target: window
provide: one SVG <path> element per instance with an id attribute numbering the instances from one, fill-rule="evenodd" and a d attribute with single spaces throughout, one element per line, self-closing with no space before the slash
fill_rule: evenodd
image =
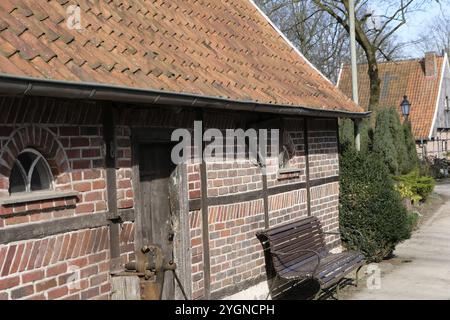
<path id="1" fill-rule="evenodd" d="M 35 150 L 31 149 L 26 149 L 18 155 L 10 174 L 9 184 L 10 184 L 9 190 L 10 194 L 24 192 L 31 192 L 52 189 L 52 181 L 53 179 L 49 165 L 43 156 Z"/>
<path id="2" fill-rule="evenodd" d="M 296 156 L 296 146 L 289 132 L 282 130 L 282 140 L 279 147 L 280 148 L 279 153 L 279 163 L 278 174 L 280 175 L 289 174 L 287 175 L 295 174 L 297 175 L 301 173 L 302 169 L 298 168 L 298 164 L 292 163 L 292 159 Z"/>
<path id="3" fill-rule="evenodd" d="M 283 130 L 282 135 L 282 140 L 280 145 L 279 160 L 279 169 L 288 169 L 289 167 L 289 160 L 294 156 L 295 150 L 294 144 L 293 144 L 290 136 L 289 133 Z"/>

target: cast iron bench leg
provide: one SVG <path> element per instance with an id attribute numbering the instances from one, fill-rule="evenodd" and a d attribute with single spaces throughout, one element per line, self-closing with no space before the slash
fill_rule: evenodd
<path id="1" fill-rule="evenodd" d="M 313 300 L 318 300 L 320 297 L 323 291 L 321 285 L 318 291 L 315 295 Z"/>
<path id="2" fill-rule="evenodd" d="M 363 266 L 362 264 L 356 271 L 356 278 L 355 276 L 356 287 L 360 286 L 359 285 L 359 272 Z"/>
<path id="3" fill-rule="evenodd" d="M 277 275 L 273 278 L 272 279 L 272 283 L 270 285 L 268 293 L 265 300 L 268 300 L 269 296 L 270 296 L 273 289 L 274 289 L 276 282 L 277 278 L 278 280 L 278 275 Z"/>

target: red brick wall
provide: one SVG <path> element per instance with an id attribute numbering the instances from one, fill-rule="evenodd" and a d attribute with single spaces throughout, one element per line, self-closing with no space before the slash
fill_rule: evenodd
<path id="1" fill-rule="evenodd" d="M 202 230 L 202 226 L 201 211 L 192 211 L 189 215 L 190 236 L 191 246 L 190 250 L 191 258 L 192 299 L 196 299 L 202 297 L 204 292 L 204 288 L 203 247 Z"/>
<path id="2" fill-rule="evenodd" d="M 88 215 L 104 214 L 108 209 L 106 194 L 106 175 L 104 167 L 104 148 L 101 120 L 101 109 L 95 104 L 40 98 L 0 98 L 0 196 L 7 196 L 9 184 L 8 179 L 13 162 L 18 153 L 26 147 L 31 147 L 41 152 L 50 164 L 54 178 L 56 190 L 71 190 L 78 191 L 78 196 L 45 200 L 0 206 L 0 228 L 4 229 L 58 219 Z M 39 239 L 31 239 L 4 244 L 0 244 L 0 299 L 109 299 L 110 290 L 110 250 L 108 226 L 56 234 Z M 118 208 L 133 208 L 133 195 L 131 187 L 131 153 L 128 129 L 118 128 L 117 137 L 118 151 L 117 164 Z M 131 221 L 121 224 L 120 245 L 122 263 L 134 259 L 134 225 Z M 79 284 L 71 287 L 69 279 L 79 278 Z"/>
<path id="3" fill-rule="evenodd" d="M 37 240 L 23 241 L 0 246 L 0 267 L 2 265 L 0 283 L 0 297 L 14 299 L 55 299 L 59 298 L 68 299 L 87 299 L 92 298 L 107 299 L 110 291 L 109 276 L 109 260 L 108 229 L 104 227 L 95 229 L 78 231 L 52 236 Z"/>
<path id="4" fill-rule="evenodd" d="M 264 256 L 261 245 L 255 236 L 256 232 L 264 228 L 264 216 L 263 199 L 240 203 L 215 206 L 209 206 L 208 219 L 211 279 L 210 280 L 211 292 L 213 296 L 220 296 L 222 292 L 233 292 L 244 283 L 252 283 L 265 274 Z M 206 165 L 208 189 L 208 196 L 213 198 L 225 195 L 239 194 L 262 189 L 262 179 L 261 170 L 256 164 L 249 161 L 242 161 L 238 163 L 211 163 Z M 310 176 L 310 180 L 335 177 L 339 174 L 336 120 L 310 120 L 308 133 Z M 298 169 L 298 173 L 280 174 L 277 157 L 270 159 L 267 169 L 268 188 L 277 187 L 306 181 L 306 164 L 303 120 L 284 121 L 284 128 L 294 146 L 294 152 L 289 161 L 289 167 Z M 273 226 L 302 218 L 307 216 L 307 193 L 305 188 L 269 196 L 269 224 Z M 338 181 L 311 188 L 311 214 L 319 217 L 326 230 L 336 230 L 338 226 L 338 206 L 339 186 Z M 191 224 L 192 290 L 194 299 L 203 297 L 204 293 L 203 246 L 201 228 L 201 210 L 190 212 Z M 199 166 L 190 165 L 188 169 L 190 199 L 201 198 Z M 235 118 L 234 124 L 228 117 L 228 126 L 238 128 L 239 118 Z M 329 236 L 326 242 L 332 246 L 337 244 L 335 236 Z"/>
<path id="5" fill-rule="evenodd" d="M 309 158 L 311 179 L 335 177 L 339 174 L 338 139 L 335 127 L 333 120 L 316 120 L 313 122 L 309 136 L 309 146 L 310 154 Z M 332 182 L 311 188 L 311 211 L 312 215 L 317 216 L 321 221 L 325 231 L 338 231 L 339 225 L 339 182 Z M 327 243 L 332 244 L 338 241 L 338 236 L 330 235 L 326 237 Z"/>
<path id="6" fill-rule="evenodd" d="M 107 211 L 103 135 L 99 107 L 94 104 L 38 98 L 0 98 L 0 192 L 4 196 L 9 188 L 7 179 L 15 153 L 11 143 L 18 132 L 34 147 L 50 158 L 58 190 L 78 190 L 79 196 L 22 205 L 0 206 L 0 228 L 4 228 L 67 217 L 101 214 Z M 110 293 L 109 258 L 109 234 L 106 226 L 0 245 L 0 299 L 29 298 L 72 298 L 76 299 L 95 298 L 99 299 L 108 298 Z M 254 233 L 264 228 L 264 207 L 262 198 L 240 203 L 210 206 L 208 212 L 211 283 L 211 293 L 231 292 L 244 283 L 251 283 L 265 274 L 263 251 Z M 116 127 L 117 145 L 117 202 L 119 209 L 133 208 L 131 125 L 150 127 L 192 127 L 195 113 L 175 114 L 171 111 L 156 111 L 152 109 L 120 109 L 117 116 L 120 125 Z M 250 160 L 237 163 L 212 163 L 207 165 L 208 196 L 212 198 L 261 190 L 262 186 L 261 169 Z M 336 121 L 311 120 L 308 131 L 310 179 L 335 177 L 338 173 Z M 297 172 L 283 175 L 278 169 L 278 156 L 270 159 L 267 170 L 268 188 L 306 182 L 306 164 L 303 120 L 285 121 L 283 125 L 295 149 L 289 163 L 290 167 L 297 168 Z M 269 222 L 272 226 L 307 216 L 307 195 L 306 188 L 269 196 Z M 192 298 L 201 298 L 204 294 L 204 260 L 201 210 L 191 210 L 189 214 L 191 271 Z M 338 182 L 311 188 L 311 213 L 319 217 L 328 231 L 338 227 Z M 206 128 L 245 128 L 244 120 L 250 120 L 240 114 L 219 114 L 215 112 L 205 116 Z M 134 223 L 121 223 L 120 247 L 122 263 L 134 260 Z M 193 200 L 201 198 L 200 165 L 188 165 L 188 199 Z M 73 265 L 80 267 L 81 288 L 70 290 L 64 280 L 71 275 L 67 268 Z M 51 138 L 52 147 L 40 142 Z M 326 240 L 331 243 L 337 240 L 331 237 Z"/>

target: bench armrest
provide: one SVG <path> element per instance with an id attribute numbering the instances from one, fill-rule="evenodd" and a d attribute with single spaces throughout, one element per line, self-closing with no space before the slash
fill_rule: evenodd
<path id="1" fill-rule="evenodd" d="M 317 258 L 317 263 L 314 269 L 313 270 L 313 274 L 315 275 L 319 266 L 321 261 L 321 257 L 319 253 L 317 251 L 309 249 L 302 249 L 300 250 L 295 250 L 287 252 L 275 251 L 271 251 L 271 254 L 274 255 L 287 255 L 295 253 L 306 252 L 313 253 Z"/>

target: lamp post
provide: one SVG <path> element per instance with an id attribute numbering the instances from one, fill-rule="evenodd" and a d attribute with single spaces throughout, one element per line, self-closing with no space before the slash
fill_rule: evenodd
<path id="1" fill-rule="evenodd" d="M 410 115 L 411 104 L 408 100 L 406 95 L 404 95 L 403 100 L 400 105 L 401 107 L 403 116 L 405 120 L 405 122 L 408 121 L 409 113 Z"/>

